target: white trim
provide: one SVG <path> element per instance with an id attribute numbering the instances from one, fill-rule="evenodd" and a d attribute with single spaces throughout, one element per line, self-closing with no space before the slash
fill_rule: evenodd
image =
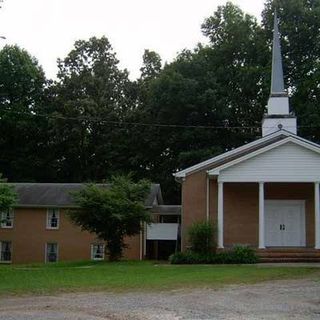
<path id="1" fill-rule="evenodd" d="M 91 260 L 94 261 L 103 261 L 105 258 L 105 244 L 101 243 L 92 243 L 90 247 L 91 249 Z M 103 247 L 102 252 L 102 258 L 94 258 L 94 246 L 97 246 L 98 245 Z"/>
<path id="2" fill-rule="evenodd" d="M 47 208 L 46 221 L 46 229 L 49 230 L 58 230 L 60 226 L 60 209 L 58 208 L 54 208 L 55 207 L 51 208 Z M 51 227 L 49 224 L 49 212 L 52 210 L 56 210 L 57 218 L 57 227 Z"/>
<path id="3" fill-rule="evenodd" d="M 53 242 L 46 242 L 45 245 L 45 263 L 49 263 L 51 262 L 47 261 L 47 245 L 50 244 L 56 244 L 57 248 L 56 258 L 57 256 L 57 258 L 55 262 L 58 262 L 59 260 L 59 244 L 57 242 L 51 241 Z"/>
<path id="4" fill-rule="evenodd" d="M 319 182 L 315 182 L 314 187 L 314 192 L 315 210 L 315 249 L 320 249 L 320 208 L 319 189 Z"/>
<path id="5" fill-rule="evenodd" d="M 210 180 L 208 174 L 206 180 L 207 184 L 206 182 L 206 221 L 209 222 L 210 216 L 209 217 L 210 213 Z"/>
<path id="6" fill-rule="evenodd" d="M 220 171 L 240 163 L 256 156 L 264 153 L 277 147 L 281 146 L 290 142 L 301 146 L 305 148 L 320 154 L 320 147 L 315 147 L 309 144 L 302 141 L 300 141 L 292 137 L 288 137 L 284 139 L 267 146 L 247 154 L 234 160 L 220 166 L 209 171 L 209 176 L 214 176 L 219 175 Z"/>
<path id="7" fill-rule="evenodd" d="M 143 253 L 143 257 L 146 257 L 146 252 L 147 236 L 147 224 L 145 221 L 144 226 L 144 230 L 143 228 L 144 234 L 144 240 Z"/>
<path id="8" fill-rule="evenodd" d="M 223 182 L 218 182 L 218 248 L 224 248 L 224 220 L 224 205 L 223 186 Z"/>
<path id="9" fill-rule="evenodd" d="M 140 245 L 139 243 L 140 248 L 138 249 L 140 249 L 139 252 L 139 260 L 141 261 L 143 257 L 143 235 L 142 237 L 143 233 L 143 224 L 141 221 L 140 226 L 141 226 L 140 235 Z"/>
<path id="10" fill-rule="evenodd" d="M 182 178 L 186 177 L 186 175 L 196 171 L 200 170 L 204 167 L 206 167 L 217 161 L 221 160 L 225 158 L 233 155 L 239 152 L 244 151 L 249 148 L 257 145 L 264 142 L 272 139 L 278 136 L 284 135 L 288 137 L 291 137 L 302 142 L 304 142 L 316 148 L 320 148 L 320 145 L 298 136 L 288 131 L 284 130 L 280 130 L 274 133 L 273 133 L 261 138 L 234 149 L 226 152 L 202 162 L 190 167 L 173 174 L 177 178 Z"/>
<path id="11" fill-rule="evenodd" d="M 265 200 L 265 205 L 269 204 L 280 205 L 288 205 L 293 204 L 300 205 L 302 217 L 300 226 L 301 236 L 301 242 L 299 247 L 306 247 L 306 231 L 307 233 L 306 226 L 306 211 L 305 213 L 306 205 L 306 201 L 304 200 L 298 200 L 280 199 L 282 200 L 276 199 L 278 200 Z"/>
<path id="12" fill-rule="evenodd" d="M 14 226 L 14 211 L 12 208 L 10 209 L 9 210 L 11 216 L 12 224 L 11 226 L 6 226 L 4 222 L 1 222 L 3 220 L 4 220 L 3 214 L 4 215 L 8 214 L 6 213 L 8 212 L 1 212 L 0 214 L 0 228 L 3 229 L 12 229 Z"/>
<path id="13" fill-rule="evenodd" d="M 265 247 L 265 208 L 264 189 L 264 182 L 259 182 L 259 249 L 264 249 Z"/>

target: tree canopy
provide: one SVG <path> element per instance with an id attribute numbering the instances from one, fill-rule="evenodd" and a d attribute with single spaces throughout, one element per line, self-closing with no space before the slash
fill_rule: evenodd
<path id="1" fill-rule="evenodd" d="M 11 209 L 17 202 L 17 194 L 13 186 L 8 184 L 6 179 L 2 178 L 2 174 L 0 174 L 0 223 L 4 222 L 6 221 L 2 221 L 2 217 L 1 213 L 5 213 Z"/>
<path id="2" fill-rule="evenodd" d="M 37 60 L 29 55 L 26 51 L 16 46 L 5 46 L 0 52 L 0 151 L 1 155 L 0 160 L 0 168 L 4 175 L 11 181 L 34 180 L 41 179 L 42 157 L 42 153 L 45 148 L 45 120 L 42 118 L 35 118 L 33 114 L 40 113 L 44 102 L 46 81 L 42 68 L 38 64 Z"/>

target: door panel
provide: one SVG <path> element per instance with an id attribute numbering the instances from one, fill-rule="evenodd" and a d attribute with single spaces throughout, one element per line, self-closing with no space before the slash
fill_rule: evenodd
<path id="1" fill-rule="evenodd" d="M 266 201 L 265 206 L 265 224 L 266 246 L 292 247 L 305 246 L 305 222 L 304 201 L 299 201 L 280 200 L 278 201 Z"/>
<path id="2" fill-rule="evenodd" d="M 282 222 L 281 211 L 277 206 L 271 205 L 266 205 L 265 212 L 265 217 L 266 221 L 265 226 L 266 246 L 281 246 L 282 240 L 282 234 L 280 228 L 280 226 Z"/>
<path id="3" fill-rule="evenodd" d="M 302 218 L 301 206 L 299 205 L 287 205 L 289 206 L 284 206 L 283 211 L 283 223 L 285 227 L 283 234 L 283 246 L 301 246 L 302 244 L 302 236 L 301 232 Z"/>

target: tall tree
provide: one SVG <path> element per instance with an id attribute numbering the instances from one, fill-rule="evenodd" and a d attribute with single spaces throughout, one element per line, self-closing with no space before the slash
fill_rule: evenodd
<path id="1" fill-rule="evenodd" d="M 51 131 L 54 138 L 55 151 L 57 155 L 60 179 L 68 181 L 75 181 L 98 180 L 108 176 L 118 170 L 125 168 L 126 150 L 121 130 L 116 124 L 125 120 L 127 112 L 132 108 L 135 102 L 133 97 L 135 91 L 128 77 L 128 72 L 120 70 L 116 56 L 107 38 L 103 37 L 99 39 L 94 37 L 87 41 L 77 41 L 74 48 L 64 60 L 58 60 L 59 66 L 58 81 L 53 89 L 54 105 L 54 114 L 57 118 L 53 123 Z"/>
<path id="2" fill-rule="evenodd" d="M 141 72 L 141 79 L 152 79 L 156 77 L 160 72 L 162 67 L 161 58 L 159 54 L 154 51 L 151 51 L 147 49 L 144 51 L 143 58 L 143 65 L 140 70 Z"/>
<path id="3" fill-rule="evenodd" d="M 1 155 L 0 160 L 0 169 L 9 180 L 21 181 L 41 179 L 42 157 L 44 152 L 46 139 L 43 134 L 43 129 L 46 124 L 46 119 L 37 117 L 34 115 L 41 113 L 45 94 L 46 80 L 42 69 L 38 64 L 37 60 L 24 50 L 16 46 L 5 46 L 0 52 L 0 151 Z"/>

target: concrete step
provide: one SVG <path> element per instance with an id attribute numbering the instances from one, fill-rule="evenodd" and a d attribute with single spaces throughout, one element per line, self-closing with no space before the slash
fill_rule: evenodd
<path id="1" fill-rule="evenodd" d="M 320 252 L 259 252 L 256 254 L 260 257 L 280 257 L 278 258 L 285 257 L 307 257 L 319 257 L 320 259 Z"/>
<path id="2" fill-rule="evenodd" d="M 256 253 L 265 252 L 319 252 L 320 254 L 320 250 L 319 249 L 309 248 L 291 247 L 288 247 L 286 248 L 275 248 L 259 249 L 255 250 L 258 252 Z"/>
<path id="3" fill-rule="evenodd" d="M 293 262 L 320 262 L 320 257 L 262 257 L 264 258 L 260 258 L 259 262 L 266 263 L 274 263 Z"/>

